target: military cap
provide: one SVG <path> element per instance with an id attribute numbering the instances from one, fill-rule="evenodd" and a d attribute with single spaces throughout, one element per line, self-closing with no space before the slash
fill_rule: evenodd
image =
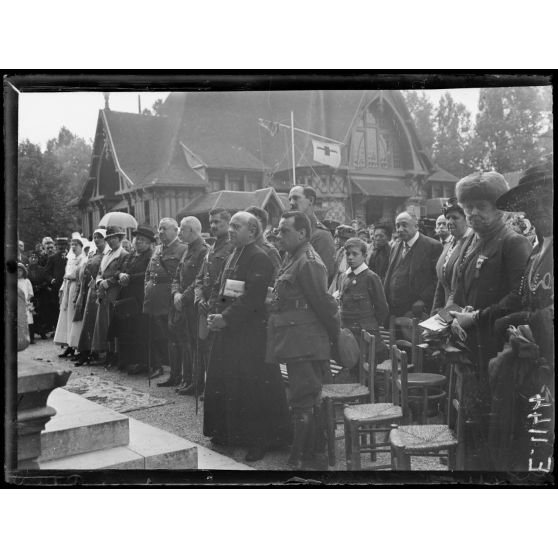
<path id="1" fill-rule="evenodd" d="M 549 160 L 541 164 L 536 165 L 526 170 L 521 177 L 517 186 L 505 193 L 498 199 L 496 204 L 498 208 L 505 211 L 516 212 L 524 211 L 528 212 L 530 208 L 534 206 L 537 199 L 543 198 L 552 195 L 553 187 L 553 158 L 549 158 Z"/>
<path id="2" fill-rule="evenodd" d="M 495 205 L 497 199 L 503 194 L 509 190 L 509 186 L 504 177 L 499 173 L 492 171 L 487 172 L 479 171 L 462 178 L 456 185 L 456 195 L 459 203 L 466 203 L 475 200 L 487 200 Z"/>
<path id="3" fill-rule="evenodd" d="M 356 232 L 354 228 L 350 226 L 346 225 L 341 225 L 336 228 L 336 235 L 343 238 L 351 238 L 355 236 L 356 236 Z"/>

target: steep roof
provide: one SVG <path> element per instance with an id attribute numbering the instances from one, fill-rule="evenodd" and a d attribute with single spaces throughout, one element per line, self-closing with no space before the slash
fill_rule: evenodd
<path id="1" fill-rule="evenodd" d="M 444 169 L 438 166 L 437 169 L 433 174 L 428 177 L 428 182 L 447 182 L 456 183 L 459 179 L 455 176 Z"/>
<path id="2" fill-rule="evenodd" d="M 253 205 L 263 208 L 273 199 L 280 206 L 284 205 L 273 188 L 269 187 L 251 192 L 223 190 L 200 195 L 179 211 L 178 216 L 207 214 L 211 210 L 218 207 L 231 211 L 239 211 Z"/>
<path id="3" fill-rule="evenodd" d="M 292 167 L 290 130 L 282 128 L 273 136 L 258 124 L 259 118 L 289 125 L 291 110 L 294 114 L 295 127 L 346 143 L 342 151 L 342 166 L 347 166 L 349 133 L 359 112 L 372 102 L 377 101 L 390 107 L 401 126 L 406 140 L 412 148 L 412 171 L 430 173 L 433 169 L 432 164 L 422 147 L 403 97 L 399 91 L 312 90 L 308 91 L 246 91 L 224 92 L 172 92 L 165 102 L 164 111 L 181 120 L 180 140 L 200 157 L 208 166 L 278 171 Z M 295 131 L 295 160 L 297 166 L 318 166 L 313 160 L 312 137 L 304 133 Z"/>

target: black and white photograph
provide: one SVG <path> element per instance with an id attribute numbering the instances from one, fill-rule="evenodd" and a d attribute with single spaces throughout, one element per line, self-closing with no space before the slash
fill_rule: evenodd
<path id="1" fill-rule="evenodd" d="M 384 74 L 313 76 L 205 76 L 47 75 L 9 75 L 4 78 L 6 334 L 6 482 L 49 483 L 55 478 L 91 482 L 191 484 L 285 482 L 294 479 L 323 484 L 481 484 L 489 479 L 539 486 L 553 482 L 555 409 L 553 211 L 553 77 L 542 72 L 528 75 Z"/>

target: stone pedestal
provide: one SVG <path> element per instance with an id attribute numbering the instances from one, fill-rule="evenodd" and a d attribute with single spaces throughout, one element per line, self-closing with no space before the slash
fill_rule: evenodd
<path id="1" fill-rule="evenodd" d="M 17 470 L 39 469 L 37 461 L 41 453 L 41 433 L 44 429 L 46 424 L 56 413 L 55 409 L 47 405 L 47 400 L 50 394 L 54 389 L 64 386 L 71 374 L 71 370 L 56 370 L 51 363 L 33 360 L 21 352 L 18 356 L 17 411 Z"/>

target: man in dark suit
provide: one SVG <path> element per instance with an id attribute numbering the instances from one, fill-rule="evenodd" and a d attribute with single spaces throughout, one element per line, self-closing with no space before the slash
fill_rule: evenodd
<path id="1" fill-rule="evenodd" d="M 67 238 L 57 238 L 56 248 L 56 252 L 48 257 L 45 269 L 45 277 L 49 290 L 49 301 L 47 313 L 47 331 L 54 331 L 58 320 L 60 300 L 60 289 L 62 285 L 67 260 L 66 256 Z"/>
<path id="2" fill-rule="evenodd" d="M 436 271 L 436 263 L 442 251 L 442 244 L 426 236 L 419 232 L 417 218 L 406 211 L 396 217 L 396 230 L 399 239 L 392 249 L 384 285 L 386 295 L 390 309 L 390 314 L 396 316 L 403 316 L 410 312 L 415 316 L 421 316 L 430 311 L 437 282 Z"/>

